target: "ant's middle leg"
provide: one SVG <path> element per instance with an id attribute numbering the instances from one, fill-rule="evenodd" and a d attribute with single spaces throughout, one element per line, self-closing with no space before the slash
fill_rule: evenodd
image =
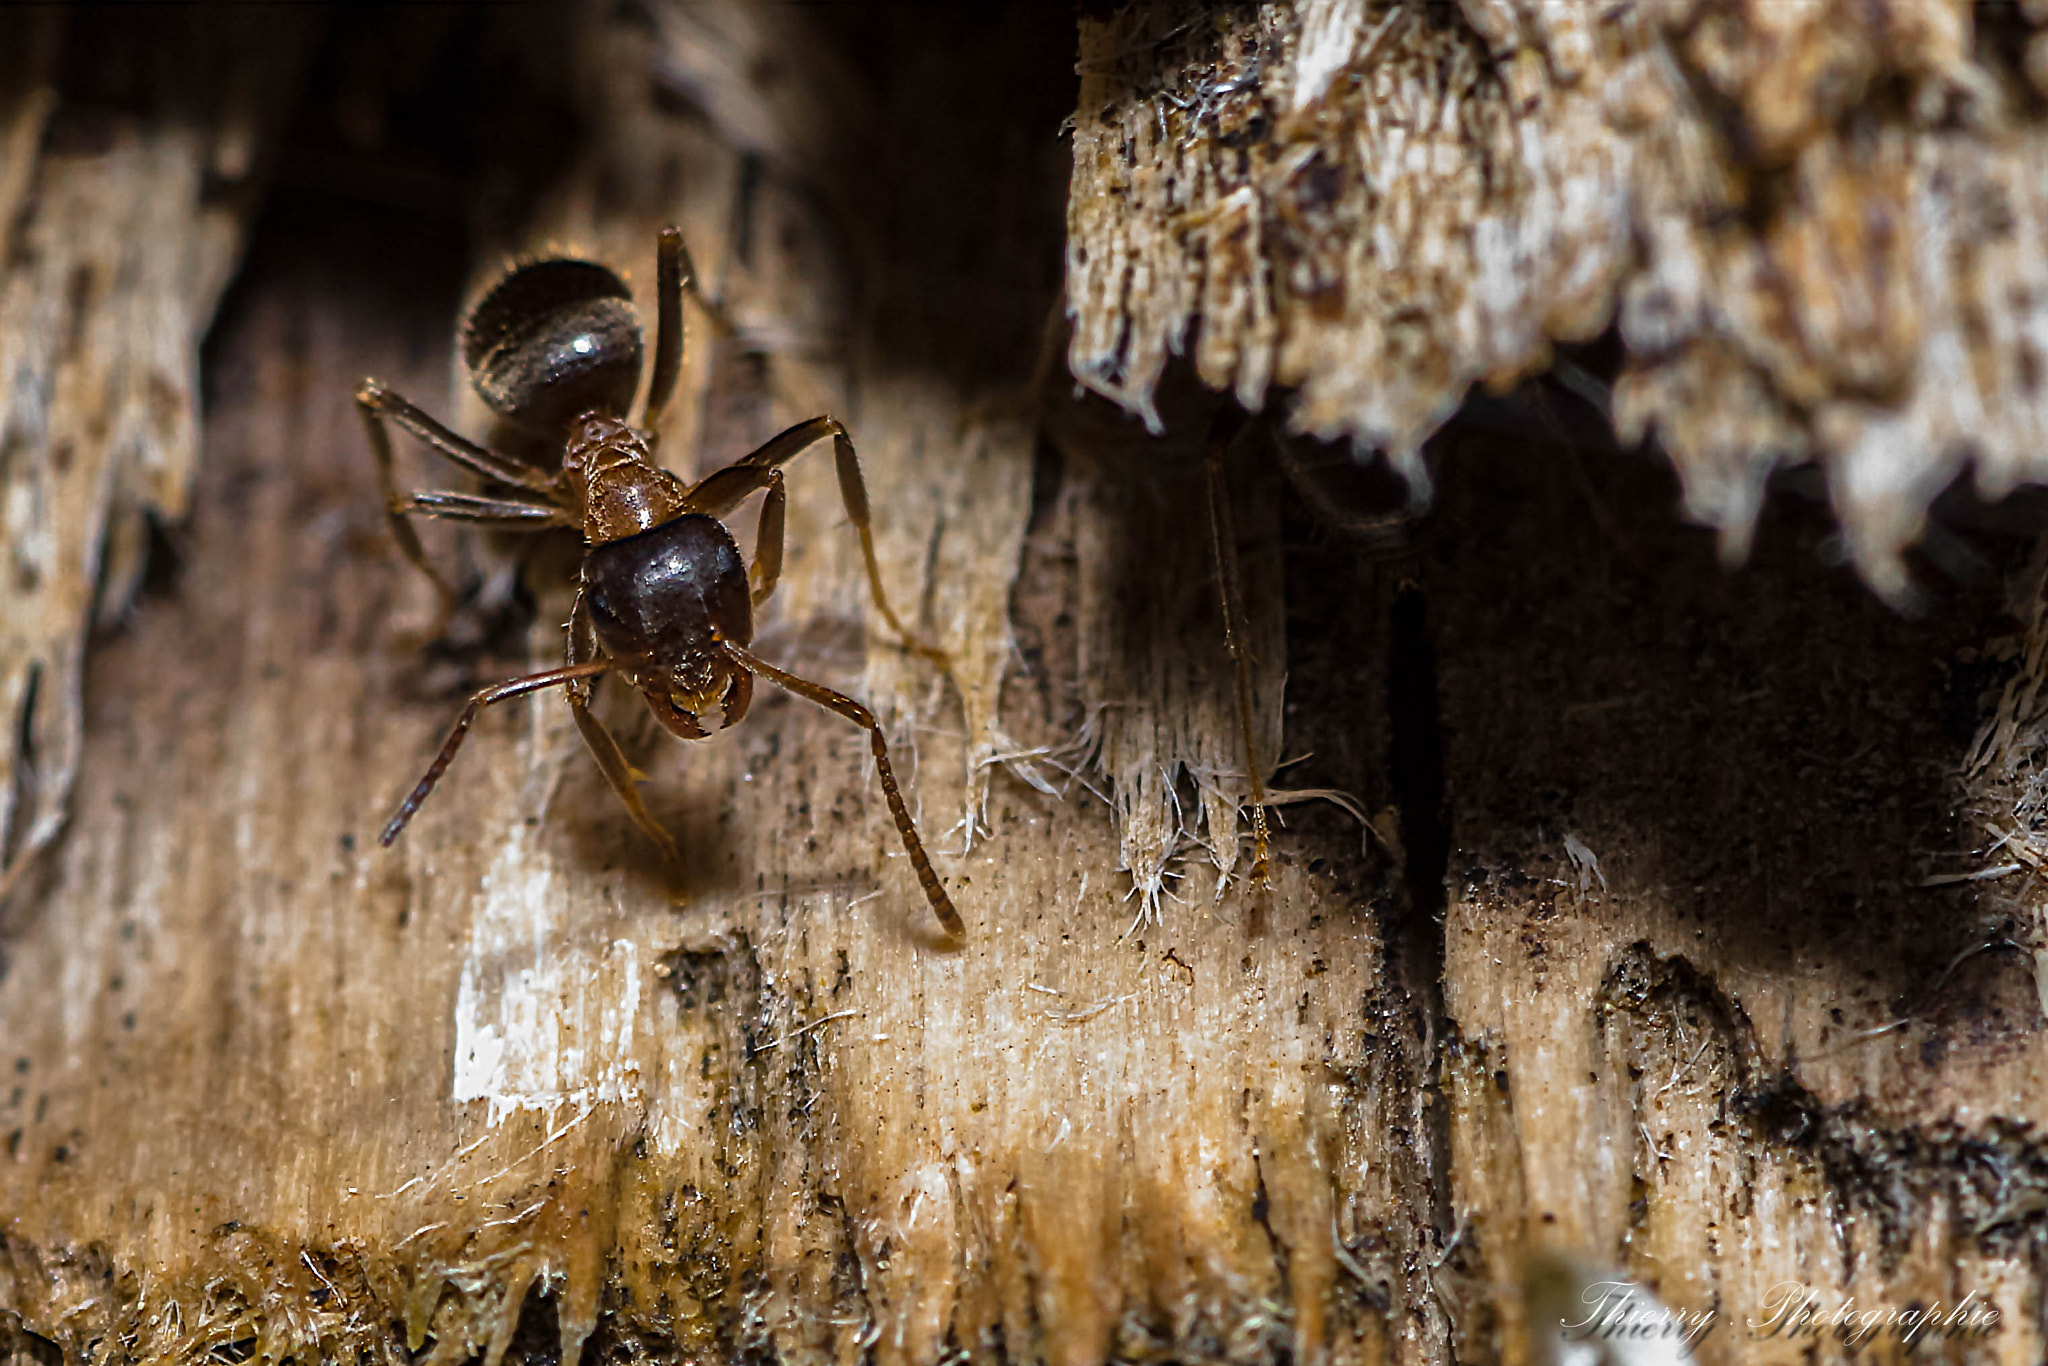
<path id="1" fill-rule="evenodd" d="M 889 625 L 909 649 L 950 669 L 950 655 L 922 640 L 906 626 L 890 604 L 883 586 L 875 551 L 867 491 L 858 458 L 845 426 L 834 417 L 817 417 L 787 429 L 741 460 L 709 476 L 688 492 L 689 509 L 720 518 L 753 492 L 770 485 L 773 472 L 827 436 L 833 439 L 836 469 L 843 503 L 859 537 L 873 602 Z"/>
<path id="2" fill-rule="evenodd" d="M 552 479 L 517 461 L 465 440 L 375 380 L 365 380 L 355 395 L 377 469 L 387 520 L 402 556 L 435 586 L 440 608 L 434 634 L 446 624 L 460 598 L 456 589 L 428 560 L 417 533 L 405 516 L 411 512 L 459 519 L 522 526 L 574 525 L 551 514 L 556 498 Z M 455 493 L 404 494 L 398 488 L 387 418 L 414 434 L 450 460 L 490 480 L 528 490 L 547 499 L 550 511 L 544 520 L 539 504 L 477 498 Z"/>
<path id="3" fill-rule="evenodd" d="M 578 523 L 563 510 L 552 504 L 541 504 L 512 499 L 494 499 L 460 492 L 426 490 L 402 496 L 397 511 L 415 513 L 440 519 L 462 521 L 509 530 L 542 530 L 552 528 L 574 528 Z"/>
<path id="4" fill-rule="evenodd" d="M 679 873 L 683 864 L 670 834 L 650 815 L 637 789 L 638 774 L 629 763 L 614 738 L 592 711 L 597 679 L 593 676 L 570 683 L 566 690 L 574 721 L 602 772 L 638 826 L 662 852 L 671 870 Z M 568 629 L 568 663 L 572 668 L 586 666 L 599 653 L 588 611 L 579 588 Z"/>

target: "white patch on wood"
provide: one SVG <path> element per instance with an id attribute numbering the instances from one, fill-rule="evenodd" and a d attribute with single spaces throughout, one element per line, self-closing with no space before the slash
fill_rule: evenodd
<path id="1" fill-rule="evenodd" d="M 1337 74 L 1349 65 L 1366 29 L 1366 4 L 1361 0 L 1305 0 L 1298 9 L 1301 24 L 1292 107 L 1297 113 L 1321 98 Z"/>
<path id="2" fill-rule="evenodd" d="M 492 1126 L 514 1112 L 637 1100 L 640 1095 L 637 1065 L 632 1057 L 633 1029 L 640 1009 L 641 977 L 636 944 L 628 939 L 580 943 L 556 923 L 554 873 L 547 855 L 529 849 L 522 823 L 488 872 L 458 985 L 453 1100 L 489 1102 Z"/>

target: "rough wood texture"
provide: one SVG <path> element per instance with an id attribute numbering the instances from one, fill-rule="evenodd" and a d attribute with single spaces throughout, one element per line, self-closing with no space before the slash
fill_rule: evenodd
<path id="1" fill-rule="evenodd" d="M 1352 543 L 1329 448 L 1255 419 L 1232 453 L 1264 763 L 1286 760 L 1287 804 L 1270 896 L 1216 895 L 1206 867 L 1240 861 L 1240 771 L 1198 470 L 1216 401 L 1165 371 L 1154 438 L 1103 401 L 1029 389 L 1057 286 L 1067 15 L 691 5 L 392 11 L 330 36 L 246 268 L 211 342 L 204 460 L 177 556 L 90 662 L 74 821 L 0 926 L 0 1351 L 67 1360 L 640 1361 L 1547 1361 L 1585 1283 L 1631 1274 L 1671 1308 L 1721 1315 L 1698 1349 L 1707 1363 L 1841 1359 L 1835 1345 L 1752 1341 L 1744 1324 L 1780 1279 L 1882 1305 L 1988 1296 L 2006 1315 L 1999 1334 L 1952 1359 L 2040 1360 L 2048 1229 L 2038 1014 L 2018 881 L 1928 882 L 1981 868 L 1984 840 L 1950 783 L 2013 658 L 2041 653 L 1982 591 L 1943 591 L 1927 620 L 1903 620 L 1821 563 L 1829 519 L 1800 503 L 1765 509 L 1751 567 L 1726 576 L 1709 537 L 1669 523 L 1678 488 L 1557 394 L 1471 403 L 1426 453 L 1440 506 L 1391 564 Z M 957 661 L 947 678 L 879 634 L 823 458 L 793 467 L 789 563 L 761 651 L 876 705 L 972 935 L 959 952 L 937 945 L 850 727 L 766 694 L 740 730 L 685 748 L 609 706 L 691 866 L 682 906 L 552 698 L 489 717 L 396 852 L 370 840 L 469 687 L 557 658 L 574 546 L 430 534 L 471 593 L 448 638 L 423 651 L 403 638 L 429 599 L 389 546 L 350 393 L 367 371 L 478 428 L 449 368 L 454 315 L 504 258 L 554 242 L 604 256 L 646 287 L 655 225 L 679 219 L 740 336 L 693 335 L 688 388 L 661 447 L 678 468 L 710 469 L 820 406 L 847 418 L 867 463 L 889 586 Z M 1515 72 L 1440 8 L 1347 43 L 1336 3 L 1139 30 L 1241 52 L 1245 25 L 1301 25 L 1363 68 L 1404 43 L 1450 43 L 1446 80 Z M 2037 709 L 2024 672 L 1988 735 L 2023 792 Z M 1136 302 L 1179 299 L 1186 258 L 1129 254 Z M 1421 158 L 1387 183 L 1421 213 L 1457 206 Z M 1221 77 L 1183 150 L 1238 137 Z M 1088 166 L 1114 110 L 1084 93 L 1077 146 Z M 1382 356 L 1389 403 L 1420 393 Z"/>
<path id="2" fill-rule="evenodd" d="M 207 454 L 179 569 L 94 660 L 77 820 L 9 934 L 0 1009 L 16 1070 L 4 1113 L 2 1305 L 68 1355 L 463 1360 L 614 1354 L 933 1362 L 954 1349 L 1016 1359 L 1438 1359 L 1444 1331 L 1430 1291 L 1419 1025 L 1382 953 L 1355 827 L 1333 816 L 1333 864 L 1283 861 L 1268 906 L 1208 902 L 1138 932 L 1110 811 L 1056 769 L 1085 715 L 1077 621 L 1101 622 L 1079 573 L 1139 582 L 1153 540 L 1112 534 L 1142 482 L 1107 495 L 1036 442 L 1028 385 L 1056 289 L 1066 16 L 854 15 L 779 51 L 789 70 L 842 53 L 870 105 L 788 120 L 837 141 L 764 160 L 711 114 L 641 100 L 695 6 L 503 36 L 483 18 L 390 17 L 331 54 L 309 88 L 332 92 L 350 127 L 417 128 L 432 83 L 457 63 L 505 93 L 479 194 L 450 194 L 423 171 L 371 180 L 341 153 L 293 147 L 304 175 L 278 200 L 216 341 Z M 551 698 L 489 718 L 395 853 L 369 839 L 472 683 L 557 657 L 568 557 L 553 549 L 429 539 L 477 590 L 450 640 L 422 656 L 398 638 L 426 601 L 387 545 L 350 392 L 365 371 L 428 400 L 443 391 L 456 299 L 474 288 L 455 205 L 473 208 L 482 270 L 551 238 L 608 255 L 645 282 L 653 225 L 677 215 L 743 338 L 697 351 L 697 408 L 663 442 L 672 460 L 710 468 L 823 402 L 848 419 L 867 463 L 889 584 L 957 659 L 949 680 L 873 635 L 854 548 L 819 456 L 793 470 L 789 564 L 760 648 L 882 710 L 972 939 L 942 952 L 864 768 L 862 736 L 814 708 L 764 695 L 743 728 L 688 749 L 626 724 L 657 815 L 678 833 L 692 870 L 682 908 Z M 1228 679 L 1203 586 L 1165 584 L 1196 667 L 1161 675 Z M 1032 567 L 1031 676 L 1012 669 L 1009 611 L 1020 558 Z M 577 119 L 586 135 L 556 167 L 523 140 Z M 1037 792 L 988 761 L 1015 750 L 1042 759 Z M 1126 648 L 1159 648 L 1165 633 L 1132 613 Z M 864 216 L 842 239 L 819 204 Z M 1025 104 L 985 98 L 1002 71 Z M 992 726 L 1006 676 L 1011 740 Z M 836 171 L 816 192 L 787 167 Z M 369 78 L 384 102 L 343 97 Z"/>
<path id="3" fill-rule="evenodd" d="M 1603 536 L 1598 498 L 1638 509 L 1670 495 L 1649 470 L 1609 458 L 1591 495 L 1565 472 L 1494 456 L 1480 480 L 1448 488 L 1443 513 L 1459 548 L 1423 572 L 1438 635 L 1455 853 L 1445 931 L 1444 998 L 1452 1041 L 1443 1063 L 1453 1129 L 1452 1194 L 1464 1240 L 1454 1255 L 1462 1351 L 1524 1360 L 1573 1303 L 1522 1293 L 1547 1265 L 1638 1277 L 1672 1308 L 1721 1315 L 1702 1360 L 1806 1361 L 1807 1342 L 1751 1340 L 1745 1324 L 1765 1318 L 1773 1287 L 1796 1281 L 1832 1304 L 1953 1306 L 1972 1291 L 2002 1311 L 2002 1330 L 1986 1343 L 1946 1345 L 1952 1360 L 2033 1361 L 2042 1349 L 2043 1023 L 2009 907 L 1948 875 L 1976 867 L 1981 835 L 1955 813 L 1953 779 L 1986 678 L 1976 652 L 1998 603 L 1965 596 L 1931 622 L 1904 621 L 1812 563 L 1826 530 L 1817 508 L 1767 514 L 1755 563 L 1734 577 L 1716 574 L 1705 541 L 1650 528 Z"/>
<path id="4" fill-rule="evenodd" d="M 0 539 L 9 551 L 0 600 L 0 902 L 62 828 L 80 760 L 83 657 L 91 625 L 116 619 L 130 603 L 144 565 L 148 520 L 182 517 L 197 459 L 196 402 L 199 342 L 233 268 L 285 100 L 291 99 L 310 27 L 305 15 L 244 13 L 204 23 L 195 11 L 141 22 L 41 6 L 0 16 L 0 356 Z"/>
<path id="5" fill-rule="evenodd" d="M 2048 299 L 2048 130 L 2041 121 L 2048 52 L 2038 6 L 1974 6 L 1961 0 L 1793 4 L 1645 0 L 1613 6 L 1468 0 L 1458 6 L 1345 0 L 1226 6 L 1180 0 L 1085 22 L 1068 253 L 1074 375 L 1157 424 L 1151 397 L 1170 354 L 1186 352 L 1205 381 L 1254 408 L 1281 397 L 1295 429 L 1384 451 L 1426 495 L 1420 447 L 1477 380 L 1499 389 L 1546 367 L 1554 347 L 1618 327 L 1628 358 L 1612 397 L 1616 425 L 1631 444 L 1652 430 L 1681 472 L 1689 514 L 1720 531 L 1730 558 L 1741 559 L 1772 469 L 1819 461 L 1861 572 L 1887 596 L 1907 591 L 1900 551 L 1918 537 L 1929 501 L 1965 469 L 1993 497 L 2047 471 L 2048 391 L 2041 382 Z"/>

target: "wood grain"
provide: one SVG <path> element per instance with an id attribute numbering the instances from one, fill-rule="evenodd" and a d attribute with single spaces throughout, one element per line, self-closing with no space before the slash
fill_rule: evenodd
<path id="1" fill-rule="evenodd" d="M 206 25 L 192 12 L 127 24 L 110 15 L 27 7 L 0 18 L 0 346 L 0 500 L 11 567 L 0 579 L 0 711 L 8 737 L 0 747 L 0 903 L 62 830 L 80 760 L 83 653 L 92 624 L 117 619 L 128 607 L 144 570 L 149 520 L 182 517 L 197 460 L 196 410 L 199 342 L 230 273 L 311 33 L 307 15 L 246 13 Z"/>
<path id="2" fill-rule="evenodd" d="M 1467 404 L 1424 451 L 1437 510 L 1398 539 L 1333 494 L 1350 453 L 1255 414 L 1231 461 L 1255 645 L 1258 747 L 1286 797 L 1269 895 L 1242 885 L 1241 771 L 1198 463 L 1216 406 L 1202 379 L 1237 305 L 1205 297 L 1194 370 L 1162 369 L 1156 435 L 1103 399 L 1032 384 L 1058 294 L 1072 30 L 1065 11 L 654 6 L 395 12 L 329 30 L 310 61 L 274 189 L 210 340 L 198 483 L 132 611 L 89 655 L 72 818 L 0 928 L 0 1348 L 22 1361 L 833 1361 L 1539 1362 L 1566 1356 L 1557 1328 L 1601 1279 L 1636 1279 L 1651 1304 L 1714 1317 L 1696 1352 L 1706 1363 L 1849 1359 L 1844 1344 L 1757 1338 L 1751 1325 L 1783 1282 L 1868 1306 L 1990 1301 L 1998 1332 L 1924 1349 L 1952 1360 L 2037 1361 L 2047 1220 L 2028 892 L 2004 881 L 1926 883 L 1981 866 L 1984 791 L 1956 780 L 1987 715 L 2012 789 L 2033 754 L 2031 681 L 2000 670 L 2041 653 L 1992 584 L 1939 586 L 1921 619 L 1893 614 L 1844 568 L 1830 512 L 1790 498 L 1760 512 L 1751 565 L 1731 575 L 1663 465 L 1619 449 L 1555 387 Z M 679 471 L 715 469 L 792 420 L 832 410 L 860 443 L 890 590 L 955 661 L 940 671 L 887 640 L 821 455 L 791 467 L 790 558 L 758 649 L 876 707 L 970 939 L 943 946 L 884 814 L 858 730 L 766 692 L 742 727 L 687 747 L 606 702 L 689 866 L 682 902 L 549 697 L 490 715 L 395 851 L 371 840 L 470 687 L 558 659 L 575 543 L 428 534 L 468 596 L 446 639 L 411 641 L 431 596 L 391 549 L 350 394 L 366 372 L 483 431 L 451 365 L 454 318 L 510 257 L 564 247 L 614 263 L 645 296 L 656 226 L 675 220 L 738 331 L 717 339 L 694 313 L 686 386 L 660 448 Z M 1972 531 L 1978 551 L 2025 589 L 2026 543 Z M 1444 25 L 1476 72 L 1536 70 Z M 1133 248 L 1159 298 L 1173 303 L 1179 258 Z M 409 448 L 408 478 L 450 481 Z"/>
<path id="3" fill-rule="evenodd" d="M 793 471 L 790 563 L 761 647 L 881 710 L 972 936 L 962 952 L 941 952 L 863 767 L 861 736 L 816 709 L 765 696 L 744 728 L 689 750 L 635 733 L 656 814 L 678 833 L 692 872 L 681 908 L 551 704 L 491 716 L 395 853 L 367 839 L 436 737 L 462 687 L 559 651 L 563 557 L 432 539 L 480 588 L 453 642 L 422 658 L 396 638 L 425 600 L 386 546 L 349 393 L 365 371 L 423 397 L 443 390 L 449 315 L 469 284 L 451 219 L 419 220 L 308 188 L 278 202 L 217 338 L 205 466 L 177 577 L 95 660 L 77 825 L 9 946 L 4 1012 L 22 1067 L 9 1115 L 5 1303 L 68 1354 L 115 1340 L 135 1359 L 425 1353 L 436 1362 L 584 1350 L 925 1361 L 956 1349 L 1081 1363 L 1119 1354 L 1425 1356 L 1436 1350 L 1413 1210 L 1426 1156 L 1394 1147 L 1381 1116 L 1414 1118 L 1414 1050 L 1374 1042 L 1405 1009 L 1379 972 L 1375 933 L 1332 880 L 1288 861 L 1257 913 L 1231 898 L 1134 935 L 1112 819 L 1080 783 L 1042 794 L 988 763 L 994 753 L 1063 745 L 1077 719 L 1056 703 L 1017 742 L 994 734 L 1038 455 L 1024 392 L 1055 285 L 1060 151 L 977 125 L 979 71 L 1065 51 L 1066 33 L 1011 18 L 934 26 L 927 15 L 888 29 L 899 76 L 872 96 L 892 137 L 862 164 L 870 237 L 891 245 L 879 271 L 832 288 L 814 207 L 725 142 L 714 119 L 586 109 L 600 140 L 489 232 L 483 261 L 554 238 L 615 258 L 643 281 L 653 224 L 679 214 L 713 285 L 744 323 L 739 345 L 700 350 L 696 440 L 669 442 L 699 469 L 731 457 L 820 393 L 855 430 L 876 501 L 885 577 L 958 662 L 947 678 L 869 635 L 856 556 L 822 469 Z M 1040 520 L 1040 563 L 1074 559 L 1076 483 Z M 523 628 L 491 588 L 519 563 L 536 608 Z M 979 180 L 918 174 L 990 145 Z M 783 296 L 844 303 L 778 328 Z M 586 30 L 616 60 L 646 33 Z"/>

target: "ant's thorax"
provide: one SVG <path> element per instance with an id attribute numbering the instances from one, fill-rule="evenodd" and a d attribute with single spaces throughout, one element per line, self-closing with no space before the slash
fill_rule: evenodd
<path id="1" fill-rule="evenodd" d="M 635 535 L 676 518 L 686 507 L 687 485 L 654 462 L 644 437 L 627 422 L 594 410 L 576 418 L 570 429 L 562 460 L 563 477 L 584 512 L 583 530 L 587 544 L 600 545 Z"/>

